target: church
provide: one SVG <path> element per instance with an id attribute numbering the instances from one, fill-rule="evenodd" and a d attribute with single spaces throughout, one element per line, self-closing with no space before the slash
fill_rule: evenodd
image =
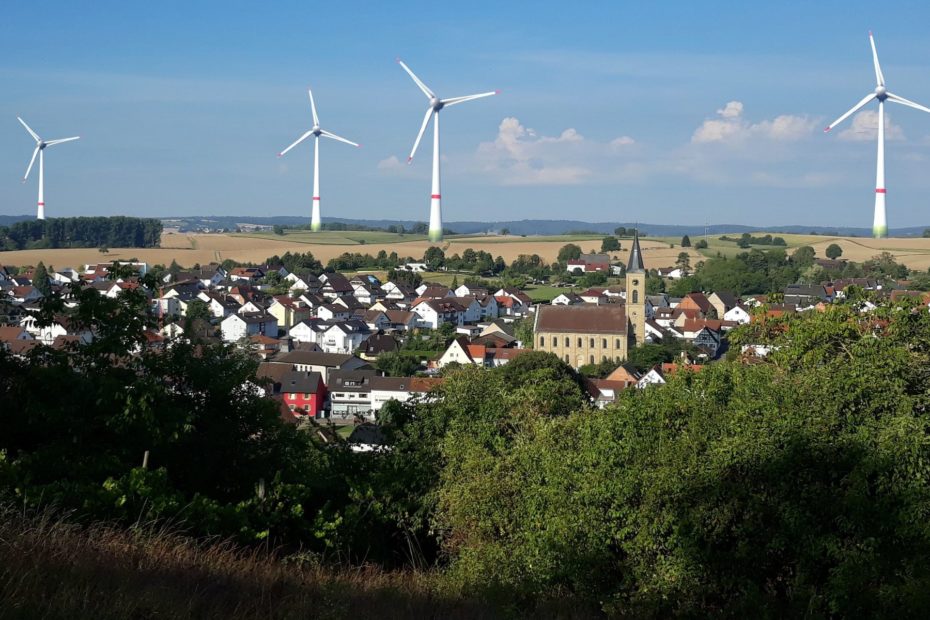
<path id="1" fill-rule="evenodd" d="M 645 342 L 646 300 L 646 271 L 643 261 L 637 233 L 634 238 L 626 272 L 626 304 L 557 306 L 553 305 L 540 306 L 536 313 L 534 328 L 534 349 L 554 353 L 566 363 L 576 368 L 585 365 L 610 360 L 626 360 L 630 349 Z"/>

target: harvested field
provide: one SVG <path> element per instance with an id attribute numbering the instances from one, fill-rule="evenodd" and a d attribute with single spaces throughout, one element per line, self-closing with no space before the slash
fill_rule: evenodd
<path id="1" fill-rule="evenodd" d="M 28 250 L 0 253 L 0 263 L 19 266 L 36 264 L 40 261 L 58 268 L 133 258 L 152 264 L 169 264 L 173 260 L 186 267 L 231 259 L 243 262 L 261 262 L 271 256 L 288 252 L 311 252 L 323 263 L 345 252 L 354 252 L 376 254 L 381 250 L 419 259 L 431 244 L 421 237 L 351 231 L 318 233 L 321 237 L 320 242 L 306 242 L 314 238 L 308 233 L 298 233 L 281 236 L 261 234 L 192 234 L 171 232 L 163 234 L 161 248 L 144 249 L 134 248 L 110 248 L 108 253 L 101 253 L 96 248 Z M 509 262 L 521 254 L 538 254 L 549 263 L 555 261 L 559 251 L 566 243 L 574 242 L 587 252 L 599 249 L 599 240 L 588 237 L 520 237 L 475 237 L 453 237 L 441 246 L 448 255 L 462 252 L 466 249 L 484 250 Z M 642 240 L 641 245 L 647 267 L 664 267 L 673 265 L 681 248 L 672 249 L 662 241 Z M 622 240 L 623 251 L 611 253 L 623 261 L 628 257 L 629 240 Z M 690 250 L 692 265 L 701 258 L 697 252 Z"/>
<path id="2" fill-rule="evenodd" d="M 34 265 L 40 261 L 58 268 L 133 258 L 153 264 L 168 264 L 175 259 L 182 267 L 228 259 L 258 263 L 273 255 L 288 252 L 311 252 L 323 263 L 345 252 L 354 252 L 376 254 L 381 250 L 419 259 L 431 244 L 423 237 L 376 232 L 333 231 L 314 234 L 301 232 L 280 236 L 269 234 L 195 234 L 167 232 L 162 236 L 162 247 L 152 249 L 112 248 L 105 255 L 94 248 L 29 250 L 0 253 L 0 263 L 10 265 Z M 801 245 L 812 245 L 819 257 L 824 257 L 826 246 L 836 242 L 843 250 L 843 258 L 855 261 L 864 261 L 884 251 L 892 253 L 898 261 L 913 269 L 926 270 L 930 267 L 930 238 L 899 238 L 881 239 L 800 235 L 786 235 L 789 252 Z M 586 252 L 598 251 L 601 240 L 589 236 L 561 237 L 473 236 L 448 238 L 441 246 L 448 255 L 462 253 L 465 249 L 484 250 L 509 262 L 521 254 L 538 254 L 547 262 L 555 261 L 559 250 L 567 243 L 576 243 Z M 678 239 L 647 238 L 641 240 L 645 263 L 650 268 L 673 266 L 682 249 L 677 243 Z M 687 249 L 693 264 L 719 251 L 727 256 L 742 251 L 732 243 L 711 238 L 703 256 L 691 247 Z M 624 262 L 629 256 L 630 239 L 621 239 L 622 250 L 610 254 Z M 763 250 L 773 246 L 757 246 Z"/>

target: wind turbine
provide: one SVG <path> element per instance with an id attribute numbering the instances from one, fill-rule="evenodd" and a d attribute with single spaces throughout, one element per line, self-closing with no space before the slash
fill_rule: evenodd
<path id="1" fill-rule="evenodd" d="M 886 195 L 884 161 L 884 103 L 889 101 L 930 113 L 930 109 L 914 102 L 887 91 L 883 74 L 881 70 L 873 36 L 870 30 L 869 36 L 877 85 L 873 91 L 865 96 L 862 100 L 824 129 L 826 133 L 873 100 L 878 100 L 878 137 L 875 198 L 873 229 L 873 237 L 878 238 L 887 237 L 887 230 L 885 201 Z"/>
<path id="2" fill-rule="evenodd" d="M 35 162 L 37 155 L 39 160 L 39 179 L 37 209 L 37 219 L 41 220 L 45 219 L 44 209 L 45 205 L 44 198 L 44 150 L 49 147 L 62 143 L 76 140 L 80 137 L 72 137 L 48 141 L 42 140 L 27 124 L 22 118 L 17 117 L 19 121 L 30 135 L 36 140 L 36 146 L 22 182 L 25 183 Z"/>
<path id="3" fill-rule="evenodd" d="M 295 142 L 279 153 L 279 158 L 309 137 L 314 136 L 314 171 L 313 200 L 311 223 L 311 231 L 318 232 L 321 228 L 319 175 L 319 138 L 322 136 L 357 147 L 361 145 L 322 129 L 320 125 L 314 100 L 312 90 L 308 89 L 313 121 L 313 127 L 298 138 Z"/>
<path id="4" fill-rule="evenodd" d="M 397 61 L 429 100 L 429 105 L 407 163 L 410 164 L 428 124 L 432 116 L 434 123 L 432 181 L 429 234 L 430 242 L 441 242 L 443 233 L 441 207 L 440 174 L 440 164 L 439 113 L 443 108 L 469 101 L 499 94 L 499 90 L 472 95 L 441 99 L 422 82 L 399 57 Z"/>

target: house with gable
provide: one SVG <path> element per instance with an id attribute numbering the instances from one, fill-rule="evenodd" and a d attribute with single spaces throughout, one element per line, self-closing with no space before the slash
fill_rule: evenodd
<path id="1" fill-rule="evenodd" d="M 232 314 L 221 321 L 220 326 L 222 339 L 226 342 L 237 342 L 243 339 L 258 335 L 277 335 L 278 331 L 277 320 L 268 313 L 252 313 L 250 314 Z"/>

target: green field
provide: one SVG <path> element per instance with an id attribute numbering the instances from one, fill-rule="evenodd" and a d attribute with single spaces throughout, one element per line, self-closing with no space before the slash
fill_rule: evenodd
<path id="1" fill-rule="evenodd" d="M 710 234 L 706 238 L 702 235 L 691 236 L 692 248 L 699 240 L 706 239 L 709 248 L 695 250 L 708 257 L 715 257 L 719 254 L 724 257 L 730 258 L 749 250 L 738 247 L 735 241 L 723 241 L 718 238 L 724 235 L 733 238 L 739 238 L 743 233 L 722 233 L 718 234 Z M 753 232 L 752 236 L 763 236 L 770 233 L 773 237 L 782 237 L 786 242 L 788 246 L 760 245 L 753 245 L 748 249 L 759 249 L 763 250 L 776 249 L 784 249 L 789 250 L 806 245 L 821 243 L 833 240 L 848 240 L 850 239 L 821 235 L 811 235 Z M 681 241 L 681 236 L 654 237 L 650 238 L 679 246 Z"/>

